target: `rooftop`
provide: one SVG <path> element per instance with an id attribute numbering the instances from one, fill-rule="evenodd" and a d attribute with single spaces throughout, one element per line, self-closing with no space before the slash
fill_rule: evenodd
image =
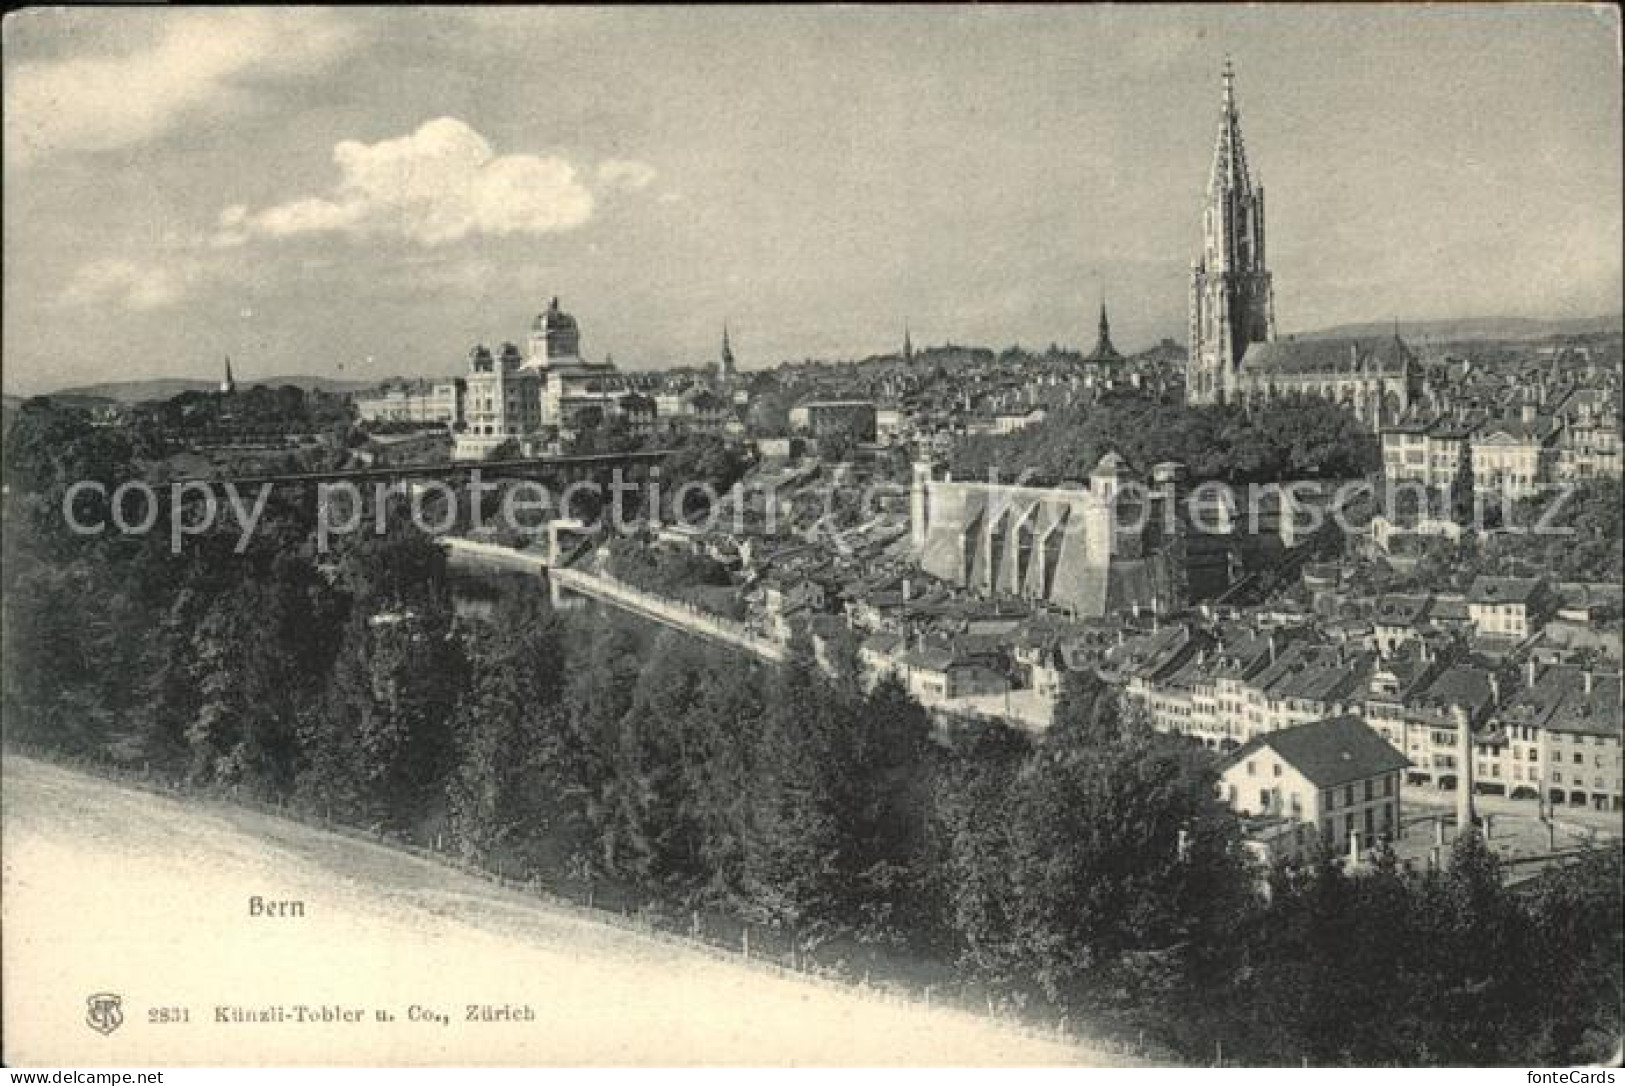
<path id="1" fill-rule="evenodd" d="M 1537 578 L 1525 578 L 1480 576 L 1475 579 L 1469 591 L 1468 599 L 1471 604 L 1501 603 L 1529 603 L 1538 591 L 1541 581 Z"/>
<path id="2" fill-rule="evenodd" d="M 1231 754 L 1224 764 L 1226 769 L 1265 748 L 1273 750 L 1286 762 L 1319 788 L 1331 788 L 1406 768 L 1410 762 L 1357 716 L 1340 716 L 1279 730 L 1256 737 Z"/>

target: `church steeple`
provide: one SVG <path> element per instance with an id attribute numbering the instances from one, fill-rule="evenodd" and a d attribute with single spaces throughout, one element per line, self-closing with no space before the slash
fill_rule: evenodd
<path id="1" fill-rule="evenodd" d="M 731 347 L 728 325 L 726 320 L 723 325 L 722 340 L 717 372 L 719 380 L 724 382 L 731 381 L 737 374 L 735 360 Z"/>
<path id="2" fill-rule="evenodd" d="M 224 361 L 224 375 L 219 387 L 219 392 L 229 394 L 235 392 L 236 387 L 229 355 L 226 355 Z"/>
<path id="3" fill-rule="evenodd" d="M 907 321 L 905 321 L 904 334 L 902 348 L 902 357 L 904 362 L 912 362 L 913 358 L 913 348 L 911 340 L 910 329 Z"/>
<path id="4" fill-rule="evenodd" d="M 1274 339 L 1273 288 L 1265 260 L 1265 207 L 1263 186 L 1255 186 L 1247 162 L 1236 99 L 1234 69 L 1227 57 L 1223 71 L 1220 121 L 1206 195 L 1201 256 L 1193 263 L 1190 302 L 1190 348 L 1186 396 L 1191 403 L 1224 402 L 1235 372 L 1250 345 Z"/>
<path id="5" fill-rule="evenodd" d="M 1092 353 L 1084 359 L 1084 363 L 1110 363 L 1123 361 L 1123 357 L 1111 342 L 1108 315 L 1105 301 L 1102 297 L 1099 318 L 1097 345 Z"/>

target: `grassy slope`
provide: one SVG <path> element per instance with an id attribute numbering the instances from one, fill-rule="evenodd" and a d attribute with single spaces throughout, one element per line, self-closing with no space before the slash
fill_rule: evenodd
<path id="1" fill-rule="evenodd" d="M 1115 1062 L 1105 1053 L 1040 1041 L 976 1016 L 891 1001 L 756 968 L 725 956 L 649 938 L 535 900 L 417 857 L 224 805 L 183 803 L 9 755 L 4 763 L 4 1033 L 7 1064 L 367 1063 L 582 1064 L 1034 1064 Z M 301 1003 L 366 1007 L 367 1021 L 357 1025 L 220 1025 L 212 1022 L 216 1004 L 255 1006 Z M 414 1002 L 457 1015 L 470 1002 L 529 1003 L 536 1022 L 440 1026 L 406 1021 Z M 103 990 L 123 995 L 126 1025 L 106 1038 L 83 1024 L 85 997 Z M 246 901 L 253 895 L 303 900 L 308 914 L 301 920 L 252 919 Z M 175 1004 L 191 1008 L 187 1025 L 149 1025 L 147 1009 Z M 376 1007 L 396 1013 L 393 1024 L 373 1021 Z"/>

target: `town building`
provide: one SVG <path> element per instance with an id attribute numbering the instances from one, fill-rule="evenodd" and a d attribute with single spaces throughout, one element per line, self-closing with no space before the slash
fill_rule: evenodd
<path id="1" fill-rule="evenodd" d="M 540 431 L 543 417 L 542 398 L 543 378 L 535 367 L 527 366 L 516 345 L 505 342 L 496 355 L 482 343 L 470 349 L 468 373 L 465 378 L 465 413 L 452 455 L 458 459 L 482 459 L 506 441 L 523 439 Z"/>
<path id="2" fill-rule="evenodd" d="M 1603 674 L 1589 667 L 1550 665 L 1543 668 L 1529 660 L 1523 688 L 1495 711 L 1486 740 L 1480 744 L 1480 758 L 1485 762 L 1476 779 L 1498 779 L 1531 793 L 1544 790 L 1543 798 L 1552 806 L 1589 806 L 1599 811 L 1620 811 L 1625 790 L 1621 758 L 1622 690 L 1620 673 Z"/>
<path id="3" fill-rule="evenodd" d="M 1559 459 L 1558 450 L 1559 429 L 1554 419 L 1536 416 L 1531 418 L 1503 419 L 1486 423 L 1473 433 L 1471 440 L 1472 473 L 1475 490 L 1510 501 L 1532 498 L 1545 490 L 1555 475 Z"/>
<path id="4" fill-rule="evenodd" d="M 1622 451 L 1620 414 L 1617 397 L 1611 390 L 1579 389 L 1574 392 L 1559 409 L 1561 428 L 1558 441 L 1557 479 L 1564 482 L 1582 482 L 1592 479 L 1620 479 L 1622 475 Z"/>
<path id="5" fill-rule="evenodd" d="M 790 430 L 820 438 L 834 436 L 847 436 L 858 442 L 874 442 L 877 434 L 877 409 L 874 401 L 860 400 L 811 400 L 793 406 L 787 414 Z"/>
<path id="6" fill-rule="evenodd" d="M 454 428 L 464 417 L 465 378 L 406 380 L 386 383 L 373 393 L 354 396 L 353 401 L 361 422 L 401 423 Z"/>
<path id="7" fill-rule="evenodd" d="M 1475 579 L 1468 592 L 1467 600 L 1469 617 L 1478 634 L 1483 637 L 1522 641 L 1540 629 L 1555 610 L 1556 601 L 1541 579 L 1481 576 Z"/>
<path id="8" fill-rule="evenodd" d="M 1249 838 L 1265 842 L 1270 859 L 1303 857 L 1318 847 L 1336 851 L 1352 843 L 1353 849 L 1367 849 L 1400 834 L 1403 775 L 1408 760 L 1355 715 L 1346 715 L 1306 723 L 1260 735 L 1231 753 L 1220 766 L 1220 796 L 1244 819 Z"/>

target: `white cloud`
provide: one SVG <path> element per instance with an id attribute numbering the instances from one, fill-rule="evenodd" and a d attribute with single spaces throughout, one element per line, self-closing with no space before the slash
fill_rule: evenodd
<path id="1" fill-rule="evenodd" d="M 184 296 L 191 274 L 186 268 L 169 260 L 161 264 L 141 264 L 124 258 L 103 258 L 88 262 L 77 269 L 64 290 L 61 301 L 74 307 L 97 308 L 116 308 L 138 311 L 159 309 L 175 304 Z"/>
<path id="2" fill-rule="evenodd" d="M 221 11 L 121 11 L 117 16 L 130 48 L 120 52 L 14 65 L 5 80 L 7 157 L 24 164 L 50 152 L 69 150 L 103 151 L 134 144 L 168 131 L 188 119 L 213 114 L 243 100 L 249 80 L 304 75 L 344 50 L 353 39 L 349 27 L 331 12 L 241 9 Z M 35 12 L 34 34 L 69 33 L 68 24 L 43 22 L 56 13 Z"/>
<path id="3" fill-rule="evenodd" d="M 640 161 L 624 159 L 610 159 L 600 163 L 597 169 L 598 181 L 604 186 L 634 191 L 646 188 L 657 178 L 657 172 L 653 167 Z"/>
<path id="4" fill-rule="evenodd" d="M 282 238 L 296 235 L 324 233 L 401 237 L 424 246 L 435 246 L 478 235 L 543 234 L 574 229 L 592 219 L 596 197 L 574 165 L 562 158 L 529 154 L 498 155 L 480 134 L 457 118 L 443 117 L 427 122 L 408 135 L 371 144 L 348 140 L 334 147 L 333 158 L 341 177 L 327 194 L 302 196 L 255 212 L 235 205 L 221 212 L 215 246 L 233 246 L 255 237 Z M 625 160 L 608 160 L 595 173 L 602 188 L 642 189 L 655 178 L 653 167 Z"/>

